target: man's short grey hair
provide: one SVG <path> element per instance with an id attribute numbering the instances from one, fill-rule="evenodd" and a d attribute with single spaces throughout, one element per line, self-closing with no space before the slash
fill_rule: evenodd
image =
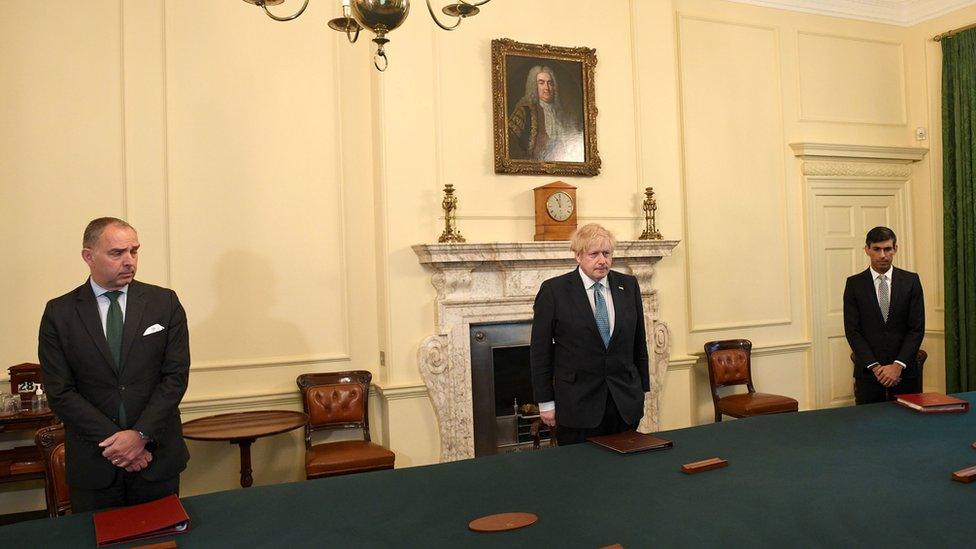
<path id="1" fill-rule="evenodd" d="M 94 247 L 106 227 L 113 225 L 130 229 L 135 231 L 134 227 L 125 221 L 114 217 L 101 217 L 93 220 L 88 224 L 84 232 L 83 239 L 83 248 L 90 248 Z"/>

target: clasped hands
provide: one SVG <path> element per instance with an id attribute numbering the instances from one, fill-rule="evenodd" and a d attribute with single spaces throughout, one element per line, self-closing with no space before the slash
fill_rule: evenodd
<path id="1" fill-rule="evenodd" d="M 889 388 L 894 386 L 900 382 L 900 379 L 903 369 L 901 365 L 897 363 L 891 363 L 893 364 L 875 366 L 872 370 L 877 379 L 884 387 Z"/>
<path id="2" fill-rule="evenodd" d="M 103 450 L 102 455 L 115 466 L 122 468 L 129 472 L 136 472 L 145 469 L 152 460 L 152 455 L 145 447 L 146 441 L 142 439 L 137 431 L 131 430 L 123 430 L 115 433 L 98 444 Z"/>

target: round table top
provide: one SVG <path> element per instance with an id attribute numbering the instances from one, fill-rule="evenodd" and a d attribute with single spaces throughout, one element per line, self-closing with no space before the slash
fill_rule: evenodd
<path id="1" fill-rule="evenodd" d="M 221 414 L 197 419 L 186 422 L 182 426 L 184 438 L 205 441 L 228 441 L 254 439 L 286 432 L 304 426 L 309 416 L 302 412 L 282 410 L 263 410 Z"/>

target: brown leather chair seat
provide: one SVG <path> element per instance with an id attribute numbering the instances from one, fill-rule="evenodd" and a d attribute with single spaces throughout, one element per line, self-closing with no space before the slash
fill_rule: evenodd
<path id="1" fill-rule="evenodd" d="M 377 444 L 363 440 L 350 440 L 312 446 L 306 453 L 306 472 L 308 476 L 319 476 L 338 475 L 353 472 L 387 469 L 393 468 L 395 460 L 395 453 Z"/>
<path id="2" fill-rule="evenodd" d="M 723 414 L 735 417 L 742 417 L 798 411 L 798 402 L 794 399 L 782 396 L 757 392 L 753 393 L 733 394 L 719 399 L 719 409 Z"/>

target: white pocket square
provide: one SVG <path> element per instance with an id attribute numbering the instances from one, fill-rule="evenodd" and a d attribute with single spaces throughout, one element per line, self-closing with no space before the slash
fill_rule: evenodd
<path id="1" fill-rule="evenodd" d="M 146 329 L 142 336 L 144 336 L 148 335 L 164 330 L 164 327 L 159 324 L 154 324 Z"/>

